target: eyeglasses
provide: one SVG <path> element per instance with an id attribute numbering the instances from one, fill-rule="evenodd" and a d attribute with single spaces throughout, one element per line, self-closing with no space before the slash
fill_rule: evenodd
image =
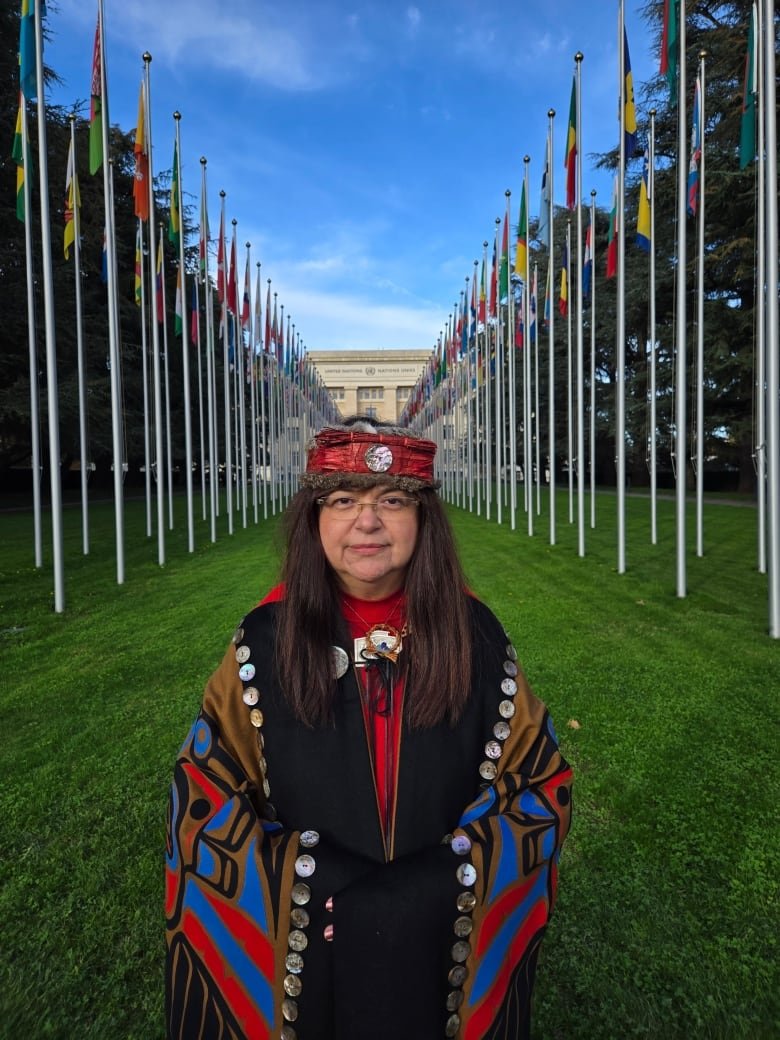
<path id="1" fill-rule="evenodd" d="M 414 506 L 419 506 L 419 499 L 394 495 L 387 495 L 375 501 L 361 501 L 349 495 L 341 494 L 326 498 L 321 498 L 316 500 L 318 506 L 326 511 L 326 515 L 335 518 L 354 521 L 359 517 L 364 507 L 371 508 L 382 520 L 393 519 L 399 519 L 410 515 Z"/>

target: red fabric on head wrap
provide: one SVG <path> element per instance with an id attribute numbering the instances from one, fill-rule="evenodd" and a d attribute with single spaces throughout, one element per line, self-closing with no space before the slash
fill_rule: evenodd
<path id="1" fill-rule="evenodd" d="M 379 432 L 373 433 L 327 428 L 316 435 L 313 446 L 308 451 L 306 473 L 327 474 L 344 473 L 383 476 L 411 477 L 432 484 L 434 477 L 433 461 L 436 451 L 436 443 L 428 440 Z"/>

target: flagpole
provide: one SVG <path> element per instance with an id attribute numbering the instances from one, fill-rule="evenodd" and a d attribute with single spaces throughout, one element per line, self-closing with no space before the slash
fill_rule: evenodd
<path id="1" fill-rule="evenodd" d="M 704 381 L 703 376 L 704 354 L 704 283 L 705 215 L 705 150 L 704 145 L 705 91 L 705 66 L 706 50 L 699 51 L 700 99 L 699 114 L 700 140 L 698 220 L 697 325 L 696 392 L 696 554 L 700 558 L 704 555 L 703 538 L 703 492 L 704 470 Z"/>
<path id="2" fill-rule="evenodd" d="M 655 180 L 655 125 L 656 109 L 652 108 L 649 113 L 650 118 L 648 186 L 648 195 L 650 226 L 650 281 L 649 285 L 650 305 L 650 474 L 651 496 L 651 544 L 657 544 L 657 378 L 656 364 L 657 360 L 656 325 L 656 265 L 655 242 L 655 206 L 654 202 Z"/>
<path id="3" fill-rule="evenodd" d="M 144 253 L 143 222 L 139 217 L 137 231 L 137 251 L 139 255 L 140 304 L 143 400 L 144 455 L 146 532 L 147 538 L 152 536 L 151 497 L 151 462 L 149 416 L 149 387 L 146 295 Z"/>
<path id="4" fill-rule="evenodd" d="M 208 511 L 206 490 L 205 443 L 205 431 L 203 397 L 202 356 L 202 347 L 200 313 L 200 303 L 198 273 L 192 278 L 192 289 L 195 306 L 193 310 L 192 319 L 194 323 L 195 341 L 197 356 L 198 413 L 199 417 L 199 451 L 202 512 L 202 520 L 206 520 L 208 516 Z"/>
<path id="5" fill-rule="evenodd" d="M 501 459 L 503 439 L 502 389 L 503 385 L 503 354 L 501 350 L 500 323 L 500 308 L 498 279 L 499 275 L 498 266 L 498 238 L 500 223 L 500 218 L 496 216 L 495 221 L 494 248 L 494 255 L 496 259 L 496 266 L 494 272 L 496 279 L 495 289 L 496 303 L 495 323 L 493 327 L 495 350 L 494 399 L 495 464 L 496 496 L 496 517 L 497 523 L 502 524 Z"/>
<path id="6" fill-rule="evenodd" d="M 43 568 L 41 487 L 42 466 L 41 461 L 38 367 L 34 286 L 31 193 L 30 177 L 31 169 L 28 135 L 26 99 L 20 90 L 20 108 L 21 116 L 24 210 L 28 332 L 28 345 L 30 388 L 31 444 L 31 470 L 34 524 L 34 552 L 35 568 Z"/>
<path id="7" fill-rule="evenodd" d="M 538 263 L 534 263 L 534 270 L 532 296 L 534 303 L 533 340 L 534 350 L 534 432 L 536 479 L 536 515 L 541 516 L 541 441 L 539 425 L 540 407 L 539 364 L 539 328 L 538 285 Z"/>
<path id="8" fill-rule="evenodd" d="M 626 88 L 624 3 L 620 0 L 619 7 L 618 47 L 619 61 L 619 144 L 618 193 L 616 209 L 617 263 L 616 396 L 616 473 L 618 546 L 617 561 L 618 574 L 626 573 L 626 467 L 625 444 L 625 216 L 625 177 L 626 149 L 625 132 Z"/>
<path id="9" fill-rule="evenodd" d="M 190 371 L 186 293 L 186 276 L 184 243 L 183 200 L 181 168 L 181 147 L 180 128 L 181 112 L 175 111 L 173 115 L 175 122 L 176 149 L 178 165 L 177 190 L 177 202 L 179 217 L 178 242 L 179 246 L 179 265 L 181 285 L 181 333 L 183 368 L 185 427 L 185 460 L 188 542 L 188 551 L 192 553 L 195 549 L 194 530 L 194 512 L 192 471 L 193 465 L 191 407 Z"/>
<path id="10" fill-rule="evenodd" d="M 89 555 L 89 534 L 87 476 L 87 438 L 85 405 L 86 397 L 81 286 L 80 243 L 80 206 L 75 133 L 75 113 L 71 113 L 69 117 L 70 127 L 70 145 L 66 189 L 66 229 L 68 221 L 72 223 L 73 239 L 77 353 L 77 373 L 79 416 L 80 482 L 82 514 L 82 542 L 84 555 Z"/>
<path id="11" fill-rule="evenodd" d="M 676 593 L 679 599 L 686 597 L 686 464 L 687 456 L 686 439 L 687 319 L 686 310 L 686 271 L 687 261 L 686 238 L 687 194 L 687 173 L 684 158 L 686 154 L 686 28 L 685 3 L 681 3 L 678 33 L 679 58 L 678 63 L 678 143 L 677 166 L 677 232 L 678 236 L 676 293 L 677 305 L 676 338 L 677 377 L 675 408 L 675 452 L 677 463 L 675 508 L 676 524 Z"/>
<path id="12" fill-rule="evenodd" d="M 554 308 L 552 304 L 553 289 L 554 225 L 553 126 L 555 110 L 551 107 L 548 111 L 548 143 L 549 212 L 548 221 L 549 234 L 548 253 L 549 297 L 550 301 L 548 325 L 548 442 L 549 464 L 549 545 L 556 545 L 556 459 L 555 400 L 555 363 Z M 544 304 L 547 310 L 547 299 Z"/>
<path id="13" fill-rule="evenodd" d="M 209 503 L 210 539 L 213 544 L 217 539 L 216 523 L 218 492 L 218 484 L 216 439 L 214 331 L 213 326 L 213 307 L 211 289 L 211 281 L 208 268 L 208 238 L 209 234 L 207 210 L 207 158 L 200 157 L 201 175 L 200 253 L 199 262 L 200 268 L 199 275 L 203 281 L 205 302 L 206 360 L 208 461 L 209 471 Z"/>
<path id="14" fill-rule="evenodd" d="M 228 326 L 229 318 L 227 277 L 225 275 L 224 284 L 225 289 L 222 304 L 223 371 L 224 441 L 225 472 L 226 494 L 226 509 L 228 525 L 228 534 L 233 535 L 233 494 L 231 423 L 230 376 L 229 353 L 229 335 Z M 220 190 L 221 208 L 220 234 L 223 262 L 227 261 L 226 241 L 224 235 L 225 200 L 226 194 L 224 190 Z"/>
<path id="15" fill-rule="evenodd" d="M 778 243 L 777 234 L 778 208 L 775 52 L 774 0 L 765 0 L 764 21 L 764 76 L 765 154 L 766 158 L 765 183 L 766 270 L 771 273 L 771 282 L 767 285 L 766 302 L 767 412 L 767 448 L 768 550 L 769 633 L 772 638 L 780 638 L 780 400 L 780 364 L 778 336 L 778 301 L 776 287 L 778 264 Z"/>
<path id="16" fill-rule="evenodd" d="M 56 342 L 50 213 L 48 183 L 48 159 L 46 113 L 44 85 L 42 18 L 41 1 L 34 3 L 36 59 L 40 204 L 44 301 L 44 318 L 46 353 L 47 391 L 53 558 L 54 602 L 55 613 L 63 613 L 65 604 L 62 515 L 62 499 Z"/>
<path id="17" fill-rule="evenodd" d="M 576 363 L 576 402 L 577 440 L 576 452 L 577 468 L 577 510 L 578 532 L 578 556 L 583 557 L 585 553 L 585 455 L 584 432 L 584 358 L 583 325 L 582 232 L 582 171 L 581 82 L 583 54 L 579 51 L 575 54 L 576 72 L 576 138 L 577 142 L 576 165 L 576 196 L 577 274 Z"/>
<path id="18" fill-rule="evenodd" d="M 255 341 L 256 333 L 254 320 L 256 316 L 252 308 L 250 299 L 248 303 L 249 308 L 248 317 L 249 326 L 248 337 L 250 404 L 251 463 L 251 481 L 254 523 L 258 524 L 259 518 L 258 476 L 257 459 L 257 416 L 256 377 L 256 346 Z M 251 292 L 250 280 L 250 259 L 251 243 L 247 241 L 246 246 L 247 253 L 246 262 L 246 280 L 245 289 Z"/>
<path id="19" fill-rule="evenodd" d="M 762 79 L 764 59 L 763 39 L 763 28 L 759 13 L 761 0 L 755 5 L 753 11 L 755 30 L 754 50 L 756 65 L 753 85 L 757 88 L 758 165 L 757 176 L 757 227 L 756 231 L 757 259 L 755 308 L 757 316 L 756 325 L 757 351 L 756 370 L 756 425 L 757 517 L 758 567 L 759 573 L 766 573 L 767 534 L 766 481 L 767 472 L 766 437 L 766 403 L 765 388 L 766 366 L 766 313 L 764 304 L 765 298 L 766 268 L 765 205 L 764 93 Z"/>
<path id="20" fill-rule="evenodd" d="M 572 330 L 572 308 L 567 297 L 567 449 L 568 489 L 568 519 L 571 525 L 574 521 L 574 428 L 573 381 Z M 566 246 L 566 277 L 567 293 L 571 293 L 571 220 L 567 219 Z"/>
<path id="21" fill-rule="evenodd" d="M 170 530 L 174 529 L 173 500 L 173 469 L 172 458 L 170 392 L 169 362 L 167 310 L 165 282 L 165 268 L 163 238 L 163 227 L 161 223 L 158 243 L 160 266 L 160 283 L 163 341 L 163 380 L 165 404 L 165 436 L 167 477 L 168 521 Z"/>
<path id="22" fill-rule="evenodd" d="M 509 271 L 509 248 L 507 245 L 507 322 L 509 334 L 508 379 L 509 464 L 510 482 L 510 529 L 515 531 L 517 502 L 516 479 L 517 452 L 516 433 L 516 374 L 514 320 L 514 294 Z M 510 208 L 511 202 L 511 191 L 507 188 L 505 192 L 506 204 L 505 218 L 507 229 L 507 244 L 509 235 L 508 230 L 511 224 Z M 527 175 L 527 156 L 524 160 Z"/>
<path id="23" fill-rule="evenodd" d="M 590 457 L 590 528 L 595 530 L 596 524 L 596 390 L 595 379 L 596 357 L 596 258 L 595 239 L 596 217 L 595 203 L 597 192 L 592 188 L 590 212 L 591 232 L 590 238 L 591 262 L 590 290 L 591 300 L 590 355 L 590 422 L 589 435 Z"/>
<path id="24" fill-rule="evenodd" d="M 472 290 L 472 295 L 476 302 L 473 327 L 474 339 L 474 421 L 473 434 L 474 442 L 472 451 L 473 463 L 473 482 L 476 495 L 476 508 L 477 516 L 481 515 L 482 490 L 481 485 L 481 457 L 480 444 L 482 440 L 480 436 L 480 364 L 479 341 L 479 301 L 477 285 L 478 259 L 474 260 L 474 286 Z"/>
<path id="25" fill-rule="evenodd" d="M 260 341 L 260 402 L 261 422 L 258 437 L 262 438 L 260 442 L 260 461 L 262 469 L 262 492 L 263 518 L 267 519 L 268 514 L 267 485 L 267 463 L 268 459 L 267 450 L 266 405 L 266 381 L 267 377 L 266 354 L 268 345 L 263 334 L 261 320 Z M 261 299 L 261 263 L 257 262 L 257 279 L 256 288 L 257 298 Z"/>
<path id="26" fill-rule="evenodd" d="M 524 328 L 523 339 L 523 395 L 524 497 L 527 514 L 527 533 L 529 537 L 534 535 L 533 483 L 533 465 L 532 458 L 533 442 L 532 375 L 531 350 L 532 352 L 530 312 L 530 252 L 528 248 L 529 230 L 528 214 L 530 195 L 530 155 L 524 155 L 524 191 L 526 202 L 526 246 L 525 269 L 523 273 L 524 287 L 522 299 Z M 513 465 L 511 478 L 514 487 L 516 483 L 516 471 Z"/>
<path id="27" fill-rule="evenodd" d="M 123 451 L 121 420 L 122 408 L 120 378 L 119 337 L 117 318 L 117 292 L 115 260 L 116 254 L 113 194 L 109 161 L 109 116 L 106 63 L 103 0 L 98 0 L 100 53 L 101 124 L 104 185 L 105 228 L 107 261 L 107 281 L 112 437 L 112 447 L 114 474 L 115 533 L 117 564 L 117 584 L 123 584 L 125 579 L 124 530 Z"/>
<path id="28" fill-rule="evenodd" d="M 485 462 L 485 515 L 487 520 L 491 520 L 492 490 L 492 452 L 491 448 L 492 436 L 492 418 L 490 368 L 490 358 L 489 313 L 489 300 L 487 302 L 484 325 L 485 365 L 485 393 L 484 404 L 486 429 L 484 454 Z M 484 270 L 487 270 L 487 256 L 488 240 L 483 241 Z"/>
<path id="29" fill-rule="evenodd" d="M 158 552 L 158 565 L 163 566 L 166 562 L 165 539 L 165 472 L 162 464 L 163 452 L 163 415 L 161 393 L 160 349 L 159 325 L 157 320 L 158 306 L 158 291 L 156 273 L 156 225 L 153 180 L 150 72 L 151 54 L 147 51 L 143 53 L 144 71 L 144 127 L 149 199 L 149 214 L 150 308 L 152 339 L 152 358 L 154 425 L 154 462 L 156 482 Z"/>

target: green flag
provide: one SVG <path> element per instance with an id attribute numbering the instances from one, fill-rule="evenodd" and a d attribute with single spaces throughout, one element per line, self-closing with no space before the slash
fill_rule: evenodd
<path id="1" fill-rule="evenodd" d="M 756 153 L 756 99 L 758 88 L 755 55 L 755 44 L 757 20 L 757 6 L 753 2 L 748 37 L 748 44 L 745 63 L 740 141 L 740 169 L 744 169 L 754 161 Z"/>
<path id="2" fill-rule="evenodd" d="M 177 142 L 174 142 L 174 151 L 173 166 L 170 197 L 170 217 L 168 231 L 168 239 L 177 251 L 179 247 L 180 235 L 179 192 L 179 167 Z"/>

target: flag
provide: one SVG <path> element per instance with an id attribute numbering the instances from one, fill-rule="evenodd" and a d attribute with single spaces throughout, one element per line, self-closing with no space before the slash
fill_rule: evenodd
<path id="1" fill-rule="evenodd" d="M 531 288 L 531 293 L 529 307 L 529 347 L 537 340 L 537 272 L 535 267 L 532 279 Z"/>
<path id="2" fill-rule="evenodd" d="M 106 230 L 104 226 L 102 241 L 101 268 L 101 272 L 100 274 L 102 283 L 107 285 L 108 279 L 108 264 L 107 241 Z"/>
<path id="3" fill-rule="evenodd" d="M 217 287 L 218 299 L 220 303 L 224 303 L 225 299 L 225 248 L 224 225 L 224 207 L 221 212 L 218 244 L 217 261 Z"/>
<path id="4" fill-rule="evenodd" d="M 241 313 L 241 323 L 242 329 L 248 329 L 250 324 L 251 292 L 250 275 L 249 256 L 247 255 L 245 270 L 245 274 L 243 295 Z"/>
<path id="5" fill-rule="evenodd" d="M 135 264 L 134 285 L 134 297 L 136 305 L 140 307 L 142 302 L 142 266 L 143 260 L 141 242 L 141 227 L 139 223 L 137 230 L 136 237 Z"/>
<path id="6" fill-rule="evenodd" d="M 553 264 L 551 259 L 548 265 L 548 270 L 545 291 L 545 304 L 543 316 L 543 322 L 545 327 L 549 327 L 551 316 L 551 301 L 553 293 L 552 287 L 553 275 Z"/>
<path id="7" fill-rule="evenodd" d="M 477 323 L 477 288 L 476 269 L 472 281 L 472 290 L 470 311 L 469 336 L 475 335 Z"/>
<path id="8" fill-rule="evenodd" d="M 101 68 L 102 60 L 100 38 L 100 15 L 96 25 L 93 53 L 91 81 L 90 115 L 89 132 L 89 170 L 91 175 L 95 174 L 101 166 L 103 159 L 102 121 L 102 85 Z"/>
<path id="9" fill-rule="evenodd" d="M 586 298 L 590 295 L 592 279 L 593 261 L 593 222 L 592 218 L 588 225 L 586 232 L 583 265 L 583 276 L 582 283 L 583 297 Z"/>
<path id="10" fill-rule="evenodd" d="M 69 259 L 70 251 L 70 246 L 74 244 L 75 238 L 75 209 L 81 205 L 77 173 L 74 165 L 73 142 L 71 139 L 67 162 L 65 194 L 66 198 L 64 214 L 65 225 L 64 232 L 64 253 L 65 259 Z"/>
<path id="11" fill-rule="evenodd" d="M 522 187 L 519 218 L 517 228 L 517 233 L 516 250 L 514 272 L 525 281 L 527 268 L 528 252 L 527 248 L 528 234 L 528 225 L 525 186 L 525 181 Z"/>
<path id="12" fill-rule="evenodd" d="M 518 351 L 522 350 L 524 346 L 525 331 L 524 320 L 526 289 L 526 285 L 523 284 L 520 296 L 520 301 L 515 310 L 515 346 Z"/>
<path id="13" fill-rule="evenodd" d="M 199 272 L 202 281 L 205 281 L 207 270 L 207 256 L 209 233 L 209 229 L 207 209 L 207 203 L 204 189 L 202 193 L 199 236 Z"/>
<path id="14" fill-rule="evenodd" d="M 267 354 L 271 352 L 271 340 L 272 334 L 270 301 L 271 297 L 270 278 L 267 287 L 266 309 L 265 318 L 264 343 L 264 348 Z"/>
<path id="15" fill-rule="evenodd" d="M 169 240 L 178 252 L 180 241 L 179 185 L 179 169 L 178 148 L 177 141 L 174 144 L 174 151 L 170 198 L 168 236 Z"/>
<path id="16" fill-rule="evenodd" d="M 479 301 L 478 320 L 479 325 L 484 326 L 486 319 L 486 271 L 485 260 L 483 256 L 481 270 L 480 293 Z"/>
<path id="17" fill-rule="evenodd" d="M 576 205 L 576 171 L 578 144 L 576 137 L 577 90 L 575 77 L 572 84 L 569 119 L 565 151 L 564 164 L 567 171 L 566 194 L 566 207 L 572 211 Z"/>
<path id="18" fill-rule="evenodd" d="M 623 90 L 624 132 L 625 158 L 630 158 L 635 155 L 637 146 L 637 128 L 633 81 L 626 30 L 624 26 L 624 79 Z"/>
<path id="19" fill-rule="evenodd" d="M 676 105 L 677 99 L 677 61 L 678 39 L 678 0 L 664 0 L 663 26 L 660 59 L 660 74 L 666 76 L 670 97 L 670 105 Z"/>
<path id="20" fill-rule="evenodd" d="M 499 303 L 505 306 L 508 302 L 509 290 L 508 265 L 508 221 L 507 216 L 505 213 L 503 228 L 501 258 L 500 256 L 499 291 Z"/>
<path id="21" fill-rule="evenodd" d="M 197 279 L 193 277 L 191 285 L 191 303 L 190 326 L 190 338 L 192 346 L 197 346 L 198 342 L 199 309 Z"/>
<path id="22" fill-rule="evenodd" d="M 255 292 L 254 340 L 255 354 L 258 346 L 262 352 L 262 312 L 261 289 L 260 266 L 258 263 L 257 270 Z"/>
<path id="23" fill-rule="evenodd" d="M 17 165 L 16 192 L 16 217 L 21 221 L 25 221 L 25 198 L 24 194 L 25 178 L 25 151 L 23 141 L 22 107 L 25 103 L 24 95 L 20 90 L 19 104 L 12 150 L 12 157 Z M 27 148 L 27 158 L 29 163 L 30 153 Z"/>
<path id="24" fill-rule="evenodd" d="M 163 251 L 162 234 L 159 235 L 156 265 L 156 316 L 158 324 L 164 324 L 163 291 Z"/>
<path id="25" fill-rule="evenodd" d="M 175 322 L 174 329 L 175 335 L 181 335 L 183 330 L 183 310 L 182 287 L 182 271 L 180 265 L 177 272 L 177 279 L 175 299 Z"/>
<path id="26" fill-rule="evenodd" d="M 642 177 L 640 185 L 637 224 L 636 244 L 646 252 L 650 252 L 650 237 L 651 233 L 650 222 L 649 170 L 649 152 L 646 148 L 644 155 L 644 161 Z"/>
<path id="27" fill-rule="evenodd" d="M 494 237 L 494 243 L 490 281 L 489 312 L 490 317 L 496 316 L 497 292 L 497 242 Z"/>
<path id="28" fill-rule="evenodd" d="M 550 179 L 549 175 L 550 165 L 550 139 L 549 134 L 546 142 L 545 165 L 542 177 L 540 207 L 538 226 L 537 233 L 537 237 L 541 244 L 549 249 L 549 218 L 550 196 Z"/>
<path id="29" fill-rule="evenodd" d="M 560 289 L 558 308 L 561 315 L 565 317 L 568 312 L 568 267 L 569 261 L 567 248 L 565 244 L 563 247 Z"/>
<path id="30" fill-rule="evenodd" d="M 743 97 L 740 139 L 740 169 L 744 169 L 754 161 L 756 153 L 756 96 L 758 91 L 757 74 L 757 68 L 755 58 L 755 46 L 757 23 L 757 7 L 753 2 L 749 28 L 743 87 Z"/>
<path id="31" fill-rule="evenodd" d="M 610 212 L 609 223 L 607 255 L 606 260 L 606 277 L 610 278 L 615 276 L 617 272 L 617 246 L 618 224 L 617 198 L 618 192 L 617 177 L 614 178 L 613 187 L 612 207 Z"/>
<path id="32" fill-rule="evenodd" d="M 139 96 L 138 115 L 134 148 L 135 162 L 135 167 L 133 191 L 135 214 L 138 219 L 147 220 L 149 216 L 149 171 L 148 148 L 145 123 L 145 89 L 142 81 Z"/>
<path id="33" fill-rule="evenodd" d="M 687 184 L 687 213 L 691 216 L 695 216 L 697 209 L 699 189 L 699 165 L 701 157 L 701 106 L 702 102 L 700 78 L 698 75 L 696 79 L 692 119 L 692 128 L 690 146 L 690 157 Z"/>
<path id="34" fill-rule="evenodd" d="M 227 299 L 227 306 L 228 312 L 238 317 L 237 294 L 236 271 L 236 239 L 234 230 L 231 245 L 230 264 L 228 278 Z"/>
<path id="35" fill-rule="evenodd" d="M 34 5 L 35 0 L 22 0 L 21 7 L 19 52 L 20 80 L 20 89 L 25 98 L 32 100 L 37 94 L 36 55 Z M 41 18 L 45 15 L 45 5 L 41 2 Z"/>

